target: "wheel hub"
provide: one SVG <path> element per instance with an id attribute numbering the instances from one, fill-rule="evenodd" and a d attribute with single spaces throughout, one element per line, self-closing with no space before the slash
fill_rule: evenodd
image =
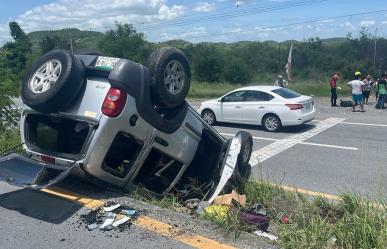
<path id="1" fill-rule="evenodd" d="M 54 86 L 58 79 L 61 73 L 62 69 L 62 65 L 60 61 L 56 59 L 52 59 L 46 62 L 37 69 L 31 78 L 29 82 L 29 87 L 32 93 L 36 94 L 40 94 L 45 92 L 52 88 Z"/>
<path id="2" fill-rule="evenodd" d="M 171 60 L 167 65 L 164 72 L 164 82 L 167 89 L 169 93 L 173 94 L 171 95 L 176 95 L 180 93 L 183 88 L 184 85 L 185 75 L 182 64 L 178 61 L 174 60 Z"/>

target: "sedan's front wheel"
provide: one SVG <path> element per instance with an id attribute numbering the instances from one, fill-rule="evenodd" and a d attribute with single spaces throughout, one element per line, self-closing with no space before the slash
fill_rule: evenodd
<path id="1" fill-rule="evenodd" d="M 212 126 L 213 125 L 215 124 L 216 120 L 215 114 L 212 111 L 208 110 L 204 110 L 201 115 L 201 116 L 206 123 Z"/>
<path id="2" fill-rule="evenodd" d="M 281 120 L 276 115 L 272 114 L 269 114 L 264 117 L 262 122 L 265 129 L 266 130 L 270 132 L 274 132 L 278 131 L 281 127 Z"/>

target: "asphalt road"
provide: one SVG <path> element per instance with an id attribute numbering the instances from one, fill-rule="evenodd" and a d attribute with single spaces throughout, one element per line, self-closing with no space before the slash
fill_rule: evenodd
<path id="1" fill-rule="evenodd" d="M 387 110 L 377 110 L 371 106 L 366 106 L 366 113 L 357 112 L 353 113 L 350 108 L 333 108 L 328 105 L 328 99 L 322 98 L 315 101 L 317 110 L 316 120 L 302 126 L 285 128 L 277 133 L 268 133 L 258 126 L 219 124 L 215 127 L 221 134 L 234 134 L 239 130 L 244 130 L 251 133 L 254 138 L 254 151 L 260 151 L 267 146 L 277 141 L 285 141 L 293 136 L 305 134 L 316 129 L 319 123 L 324 123 L 328 119 L 346 119 L 303 141 L 287 149 L 274 155 L 257 165 L 253 165 L 252 177 L 257 179 L 262 177 L 272 182 L 327 194 L 337 195 L 348 192 L 353 192 L 369 197 L 387 199 Z M 198 102 L 193 102 L 193 106 L 198 106 Z"/>

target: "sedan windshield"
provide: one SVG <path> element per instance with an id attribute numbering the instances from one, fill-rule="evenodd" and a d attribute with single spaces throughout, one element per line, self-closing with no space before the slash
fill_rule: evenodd
<path id="1" fill-rule="evenodd" d="M 281 96 L 282 97 L 286 98 L 287 99 L 296 98 L 301 96 L 302 95 L 292 90 L 285 88 L 279 88 L 272 91 L 272 92 Z"/>

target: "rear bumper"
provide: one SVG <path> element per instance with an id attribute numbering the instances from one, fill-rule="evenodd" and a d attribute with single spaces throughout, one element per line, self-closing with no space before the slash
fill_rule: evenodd
<path id="1" fill-rule="evenodd" d="M 310 112 L 305 114 L 300 111 L 299 111 L 292 113 L 291 118 L 290 118 L 282 120 L 281 119 L 283 127 L 284 126 L 292 126 L 299 125 L 312 121 L 315 117 L 315 108 L 312 108 L 314 109 Z"/>

